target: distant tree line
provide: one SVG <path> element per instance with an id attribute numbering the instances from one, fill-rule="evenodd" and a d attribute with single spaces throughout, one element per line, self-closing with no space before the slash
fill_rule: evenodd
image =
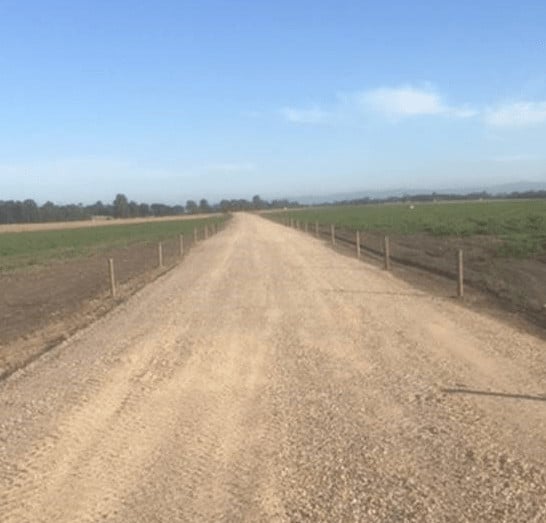
<path id="1" fill-rule="evenodd" d="M 0 200 L 0 224 L 88 220 L 94 217 L 116 218 L 157 217 L 191 214 L 244 211 L 296 207 L 298 203 L 283 199 L 269 201 L 263 200 L 257 195 L 250 200 L 242 199 L 223 200 L 218 203 L 210 205 L 205 198 L 198 201 L 188 200 L 185 205 L 168 205 L 160 203 L 147 204 L 130 200 L 123 194 L 118 194 L 112 203 L 104 203 L 100 201 L 90 205 L 77 204 L 59 205 L 49 201 L 40 206 L 32 199 L 17 201 L 12 200 L 4 201 Z"/>
<path id="2" fill-rule="evenodd" d="M 381 198 L 371 198 L 367 197 L 355 199 L 349 199 L 321 204 L 322 205 L 358 205 L 388 203 L 432 202 L 439 201 L 469 201 L 495 199 L 546 199 L 546 190 L 535 191 L 515 192 L 499 194 L 491 194 L 487 192 L 477 192 L 465 194 L 433 193 L 396 196 Z"/>

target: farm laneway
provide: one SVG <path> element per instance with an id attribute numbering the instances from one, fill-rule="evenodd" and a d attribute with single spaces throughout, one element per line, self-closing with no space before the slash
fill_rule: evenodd
<path id="1" fill-rule="evenodd" d="M 237 215 L 225 231 L 196 247 L 182 264 L 99 321 L 0 384 L 0 520 L 6 522 L 275 521 L 319 520 L 326 521 L 542 521 L 546 520 L 546 353 L 544 341 L 460 306 L 454 299 L 429 296 L 375 267 L 336 253 L 315 238 L 251 215 Z"/>

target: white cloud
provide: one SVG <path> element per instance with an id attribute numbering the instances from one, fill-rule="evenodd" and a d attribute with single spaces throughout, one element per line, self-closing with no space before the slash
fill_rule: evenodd
<path id="1" fill-rule="evenodd" d="M 359 103 L 363 106 L 386 114 L 408 116 L 426 114 L 438 114 L 444 112 L 444 108 L 439 95 L 433 92 L 420 90 L 410 87 L 403 87 L 399 88 L 381 88 L 363 92 L 358 97 Z"/>
<path id="2" fill-rule="evenodd" d="M 288 122 L 300 124 L 318 124 L 347 121 L 355 116 L 362 117 L 363 113 L 377 112 L 393 119 L 423 115 L 440 115 L 455 118 L 471 118 L 479 112 L 467 106 L 451 106 L 444 102 L 442 96 L 430 87 L 418 88 L 409 85 L 398 87 L 383 87 L 369 90 L 338 94 L 336 102 L 327 108 L 318 107 L 302 108 L 288 107 L 281 109 L 280 113 Z"/>
<path id="3" fill-rule="evenodd" d="M 288 122 L 303 124 L 318 124 L 326 121 L 328 114 L 327 112 L 317 107 L 303 109 L 288 107 L 281 110 L 282 115 Z"/>
<path id="4" fill-rule="evenodd" d="M 408 117 L 422 115 L 444 115 L 461 118 L 467 118 L 476 115 L 476 111 L 467 107 L 453 107 L 446 104 L 438 93 L 431 89 L 422 89 L 409 86 L 404 86 L 393 88 L 380 88 L 362 92 L 357 94 L 356 98 L 362 109 L 370 109 L 382 113 L 391 117 Z"/>
<path id="5" fill-rule="evenodd" d="M 546 123 L 546 102 L 530 102 L 522 101 L 501 105 L 494 109 L 487 110 L 485 116 L 485 120 L 488 125 L 496 127 L 526 127 Z"/>

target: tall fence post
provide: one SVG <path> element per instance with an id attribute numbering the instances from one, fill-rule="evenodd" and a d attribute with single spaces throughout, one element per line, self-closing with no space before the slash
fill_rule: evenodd
<path id="1" fill-rule="evenodd" d="M 181 258 L 184 254 L 184 235 L 182 234 L 180 234 L 179 239 L 179 254 Z"/>
<path id="2" fill-rule="evenodd" d="M 317 221 L 315 221 L 315 235 L 318 239 L 319 235 L 319 222 Z"/>
<path id="3" fill-rule="evenodd" d="M 163 266 L 163 247 L 162 242 L 159 242 L 158 245 L 158 264 L 159 268 L 162 268 Z"/>
<path id="4" fill-rule="evenodd" d="M 116 297 L 116 285 L 115 278 L 114 265 L 114 261 L 113 257 L 108 259 L 109 277 L 110 285 L 111 297 L 114 298 Z"/>
<path id="5" fill-rule="evenodd" d="M 361 257 L 360 235 L 360 231 L 357 230 L 356 233 L 356 246 L 357 258 L 360 259 Z"/>
<path id="6" fill-rule="evenodd" d="M 332 223 L 330 227 L 331 233 L 331 239 L 332 245 L 335 245 L 336 241 L 335 240 L 335 227 Z"/>
<path id="7" fill-rule="evenodd" d="M 458 297 L 463 297 L 464 293 L 464 267 L 463 250 L 459 248 L 458 253 L 458 282 L 457 293 Z"/>
<path id="8" fill-rule="evenodd" d="M 388 236 L 384 236 L 384 269 L 388 271 L 388 269 L 389 271 L 391 266 L 390 261 L 390 241 Z"/>

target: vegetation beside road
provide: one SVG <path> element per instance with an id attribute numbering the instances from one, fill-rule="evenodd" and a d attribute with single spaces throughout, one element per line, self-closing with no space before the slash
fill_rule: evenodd
<path id="1" fill-rule="evenodd" d="M 313 207 L 276 214 L 275 220 L 283 216 L 310 222 L 317 221 L 322 224 L 333 224 L 349 230 L 374 231 L 406 235 L 421 233 L 426 233 L 436 236 L 469 236 L 484 235 L 497 237 L 502 241 L 498 248 L 498 255 L 523 257 L 546 253 L 546 200 L 519 201 L 509 200 L 453 203 L 385 204 L 373 205 Z"/>
<path id="2" fill-rule="evenodd" d="M 90 255 L 104 249 L 115 247 L 122 247 L 130 244 L 152 242 L 165 240 L 179 234 L 193 234 L 193 228 L 203 228 L 205 224 L 211 225 L 225 221 L 226 217 L 222 215 L 215 217 L 190 220 L 156 221 L 134 224 L 112 225 L 71 229 L 19 232 L 2 234 L 0 238 L 0 271 L 26 267 L 43 264 L 53 260 Z"/>

